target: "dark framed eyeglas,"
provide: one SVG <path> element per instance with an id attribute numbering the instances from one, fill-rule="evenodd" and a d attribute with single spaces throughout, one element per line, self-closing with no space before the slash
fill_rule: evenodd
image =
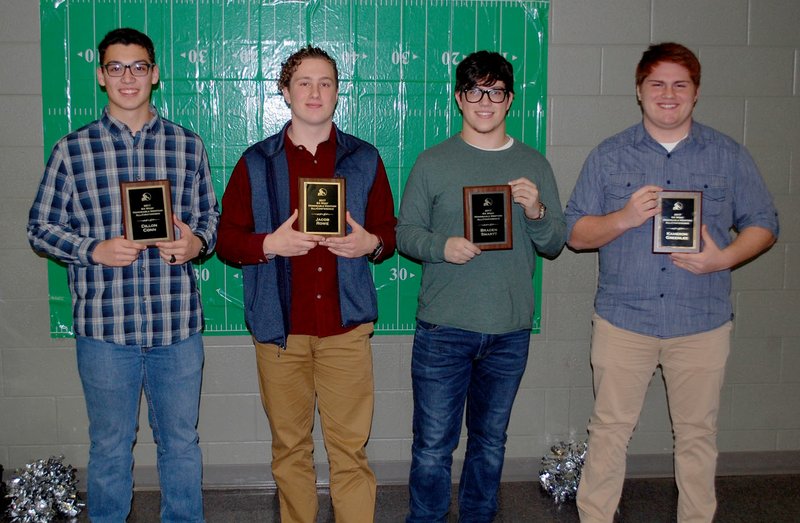
<path id="1" fill-rule="evenodd" d="M 126 69 L 129 69 L 132 75 L 138 77 L 146 76 L 155 64 L 147 63 L 149 62 L 140 61 L 129 64 L 123 64 L 119 62 L 110 62 L 102 65 L 102 67 L 109 76 L 114 77 L 120 77 L 124 76 Z"/>
<path id="2" fill-rule="evenodd" d="M 508 89 L 488 89 L 488 90 L 475 87 L 470 89 L 464 89 L 463 92 L 465 100 L 470 103 L 479 103 L 485 95 L 488 95 L 489 100 L 493 103 L 503 103 L 508 97 Z"/>

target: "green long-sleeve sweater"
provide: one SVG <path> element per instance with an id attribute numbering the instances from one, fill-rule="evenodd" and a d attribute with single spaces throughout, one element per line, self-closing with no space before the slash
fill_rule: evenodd
<path id="1" fill-rule="evenodd" d="M 412 169 L 402 197 L 397 229 L 398 251 L 423 263 L 423 270 L 416 317 L 426 322 L 491 334 L 498 334 L 531 328 L 534 305 L 532 278 L 536 260 L 534 248 L 543 255 L 554 256 L 563 248 L 566 237 L 565 221 L 557 188 L 550 165 L 538 151 L 516 140 L 510 148 L 496 151 L 484 151 L 468 145 L 457 135 L 421 153 Z M 524 176 L 534 182 L 548 211 L 543 220 L 528 220 L 520 204 L 512 204 L 513 250 L 484 251 L 463 266 L 444 261 L 444 246 L 449 237 L 464 236 L 463 187 L 481 185 L 501 185 Z"/>

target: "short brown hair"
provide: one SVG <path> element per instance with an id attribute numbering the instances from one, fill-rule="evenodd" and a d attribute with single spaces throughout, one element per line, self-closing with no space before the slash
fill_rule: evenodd
<path id="1" fill-rule="evenodd" d="M 645 79 L 659 63 L 666 62 L 678 64 L 686 68 L 692 81 L 696 87 L 700 87 L 701 73 L 701 66 L 699 61 L 695 54 L 688 48 L 680 44 L 672 42 L 651 45 L 643 54 L 641 59 L 637 65 L 635 78 L 637 87 L 641 86 Z"/>
<path id="2" fill-rule="evenodd" d="M 336 62 L 327 52 L 322 49 L 309 44 L 290 55 L 286 61 L 281 64 L 281 70 L 278 82 L 278 86 L 279 90 L 289 87 L 290 82 L 293 75 L 303 60 L 310 58 L 325 59 L 332 67 L 334 72 L 336 87 L 339 85 L 338 70 Z"/>
<path id="3" fill-rule="evenodd" d="M 145 49 L 152 64 L 156 63 L 154 45 L 151 39 L 145 34 L 135 29 L 129 28 L 120 28 L 109 31 L 98 45 L 98 50 L 100 65 L 104 65 L 105 55 L 108 48 L 112 45 L 118 44 L 127 46 L 130 45 L 137 45 Z"/>

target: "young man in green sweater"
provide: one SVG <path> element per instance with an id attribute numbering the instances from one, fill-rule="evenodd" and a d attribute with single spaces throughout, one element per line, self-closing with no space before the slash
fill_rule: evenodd
<path id="1" fill-rule="evenodd" d="M 458 442 L 466 402 L 468 441 L 459 490 L 459 521 L 491 522 L 495 515 L 511 408 L 526 366 L 534 306 L 532 280 L 537 252 L 555 257 L 565 243 L 565 220 L 551 167 L 542 154 L 506 134 L 506 117 L 514 98 L 513 66 L 497 52 L 478 51 L 466 57 L 456 68 L 455 98 L 463 117 L 462 132 L 423 152 L 412 170 L 403 195 L 397 227 L 397 247 L 403 254 L 421 261 L 423 269 L 412 358 L 414 408 L 409 523 L 446 521 L 450 500 L 452 454 Z M 462 187 L 510 185 L 510 249 L 484 250 L 465 237 Z"/>

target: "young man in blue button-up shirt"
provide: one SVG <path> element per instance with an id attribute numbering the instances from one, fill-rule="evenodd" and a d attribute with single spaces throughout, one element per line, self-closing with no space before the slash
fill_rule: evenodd
<path id="1" fill-rule="evenodd" d="M 680 522 L 711 522 L 716 509 L 714 482 L 717 452 L 716 439 L 720 392 L 730 345 L 732 307 L 730 299 L 731 269 L 763 252 L 775 242 L 778 234 L 778 217 L 771 197 L 749 153 L 729 137 L 692 120 L 700 84 L 700 64 L 693 52 L 679 44 L 666 43 L 651 46 L 643 55 L 636 72 L 636 93 L 643 116 L 642 122 L 602 142 L 588 157 L 567 207 L 568 245 L 576 250 L 599 250 L 599 283 L 596 297 L 591 356 L 596 401 L 589 425 L 589 448 L 577 496 L 581 522 L 611 522 L 622 491 L 628 442 L 637 423 L 648 385 L 658 364 L 663 368 L 675 441 L 675 473 L 679 491 L 678 518 Z M 653 253 L 653 218 L 661 213 L 660 191 L 702 191 L 701 249 L 699 253 L 681 252 L 662 254 Z"/>

